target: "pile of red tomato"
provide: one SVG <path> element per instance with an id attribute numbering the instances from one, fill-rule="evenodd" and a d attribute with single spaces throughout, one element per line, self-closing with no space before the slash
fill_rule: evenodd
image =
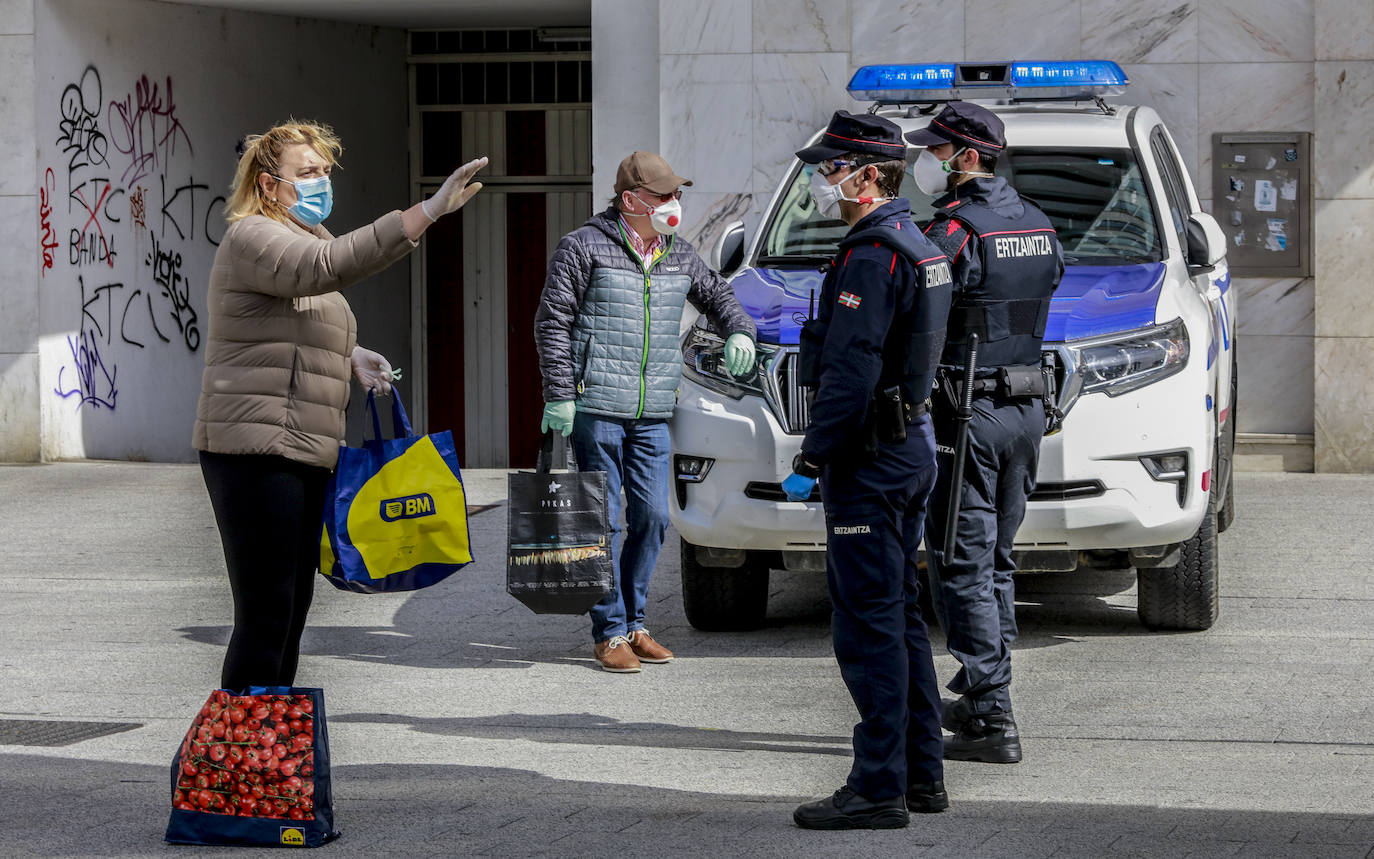
<path id="1" fill-rule="evenodd" d="M 250 817 L 310 820 L 314 818 L 313 700 L 308 696 L 273 695 L 236 696 L 219 689 L 203 707 L 181 746 L 179 777 L 173 800 L 176 809 Z"/>

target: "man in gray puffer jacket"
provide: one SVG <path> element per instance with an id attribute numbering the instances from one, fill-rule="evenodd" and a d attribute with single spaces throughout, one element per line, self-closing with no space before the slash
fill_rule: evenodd
<path id="1" fill-rule="evenodd" d="M 682 368 L 679 334 L 684 302 L 691 300 L 725 339 L 724 355 L 729 371 L 738 377 L 751 373 L 755 362 L 755 326 L 727 283 L 704 263 L 689 243 L 675 236 L 681 221 L 680 187 L 693 183 L 675 174 L 664 159 L 654 153 L 635 152 L 620 162 L 613 205 L 561 239 L 551 261 L 534 324 L 546 405 L 542 429 L 569 434 L 579 469 L 606 472 L 613 542 L 618 544 L 621 488 L 626 492 L 626 535 L 614 550 L 615 588 L 591 610 L 594 656 L 603 669 L 619 673 L 639 673 L 641 662 L 667 663 L 674 655 L 650 636 L 643 624 L 648 587 L 669 521 L 670 448 L 667 421 L 673 411 Z"/>

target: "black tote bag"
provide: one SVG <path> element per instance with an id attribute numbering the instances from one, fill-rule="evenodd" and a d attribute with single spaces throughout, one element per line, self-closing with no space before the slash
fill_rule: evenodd
<path id="1" fill-rule="evenodd" d="M 507 592 L 538 614 L 584 614 L 614 588 L 606 474 L 602 472 L 551 473 L 553 435 L 545 434 L 536 472 L 520 472 L 509 474 Z"/>

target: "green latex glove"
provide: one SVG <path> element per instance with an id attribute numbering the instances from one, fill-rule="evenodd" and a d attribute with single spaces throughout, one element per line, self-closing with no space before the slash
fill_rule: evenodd
<path id="1" fill-rule="evenodd" d="M 755 359 L 755 345 L 748 335 L 741 333 L 734 333 L 726 340 L 724 351 L 726 365 L 733 376 L 743 377 L 754 367 Z"/>
<path id="2" fill-rule="evenodd" d="M 541 433 L 546 433 L 552 430 L 558 431 L 565 437 L 569 436 L 573 430 L 575 414 L 575 401 L 559 401 L 546 404 L 543 415 L 541 426 Z"/>

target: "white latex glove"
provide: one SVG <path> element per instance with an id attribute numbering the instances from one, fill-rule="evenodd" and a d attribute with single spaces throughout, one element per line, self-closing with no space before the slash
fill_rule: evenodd
<path id="1" fill-rule="evenodd" d="M 442 216 L 458 210 L 483 187 L 481 182 L 469 183 L 476 172 L 487 165 L 488 158 L 484 156 L 464 164 L 452 173 L 434 195 L 421 203 L 422 210 L 430 220 L 436 222 Z"/>
<path id="2" fill-rule="evenodd" d="M 381 395 L 391 394 L 390 382 L 400 378 L 400 371 L 393 369 L 385 357 L 374 351 L 358 346 L 353 351 L 350 358 L 354 376 L 364 388 Z"/>

